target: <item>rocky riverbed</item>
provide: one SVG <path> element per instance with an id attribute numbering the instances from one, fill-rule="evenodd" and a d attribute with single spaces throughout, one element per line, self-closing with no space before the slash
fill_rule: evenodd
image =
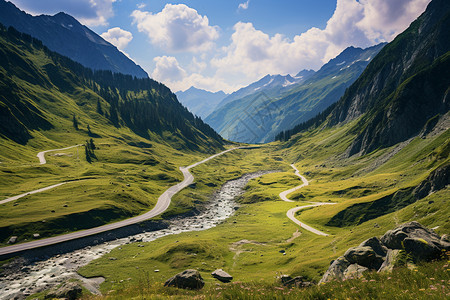
<path id="1" fill-rule="evenodd" d="M 227 182 L 217 191 L 213 195 L 210 200 L 197 215 L 186 217 L 175 218 L 170 220 L 170 226 L 166 229 L 142 233 L 119 239 L 48 257 L 36 257 L 32 259 L 23 257 L 16 258 L 11 263 L 4 265 L 0 274 L 0 299 L 23 299 L 30 295 L 50 288 L 71 278 L 79 279 L 88 290 L 95 294 L 100 294 L 99 285 L 103 282 L 104 278 L 84 278 L 77 274 L 77 270 L 81 267 L 109 252 L 116 247 L 135 242 L 149 242 L 167 235 L 190 231 L 197 231 L 209 229 L 220 223 L 233 214 L 237 207 L 236 198 L 240 196 L 249 180 L 277 171 L 262 171 L 254 173 L 247 174 L 237 179 Z"/>

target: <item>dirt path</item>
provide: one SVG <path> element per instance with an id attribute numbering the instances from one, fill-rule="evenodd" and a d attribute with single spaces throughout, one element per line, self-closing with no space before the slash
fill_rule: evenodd
<path id="1" fill-rule="evenodd" d="M 295 217 L 295 213 L 301 210 L 308 208 L 325 205 L 332 205 L 337 203 L 325 202 L 308 202 L 312 204 L 293 208 L 287 211 L 287 217 L 297 224 L 302 228 L 311 232 L 318 235 L 325 236 L 329 235 L 312 227 L 300 221 Z M 294 164 L 291 164 L 291 167 L 295 170 L 295 174 L 304 182 L 300 185 L 286 191 L 280 193 L 279 195 L 282 200 L 288 202 L 295 202 L 287 198 L 287 195 L 299 189 L 309 185 L 308 180 L 300 174 L 299 170 L 296 168 Z"/>

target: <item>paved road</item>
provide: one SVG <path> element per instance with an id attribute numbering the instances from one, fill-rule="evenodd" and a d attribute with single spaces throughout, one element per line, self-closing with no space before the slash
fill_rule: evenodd
<path id="1" fill-rule="evenodd" d="M 35 190 L 11 197 L 8 198 L 0 201 L 0 204 L 2 204 L 19 199 L 28 195 L 37 193 L 52 189 L 65 184 L 70 183 L 68 182 L 64 182 L 56 184 L 50 186 Z"/>
<path id="2" fill-rule="evenodd" d="M 295 171 L 295 175 L 297 175 L 302 180 L 303 184 L 295 187 L 291 189 L 284 191 L 279 194 L 279 197 L 283 200 L 287 202 L 294 202 L 294 201 L 287 198 L 287 195 L 297 190 L 309 185 L 309 183 L 306 178 L 301 175 L 299 171 L 295 166 L 294 164 L 291 164 L 291 166 Z"/>
<path id="3" fill-rule="evenodd" d="M 45 154 L 49 152 L 56 151 L 60 151 L 70 149 L 76 147 L 81 146 L 84 144 L 80 144 L 76 145 L 64 148 L 58 149 L 54 149 L 43 151 L 38 153 L 37 156 L 39 159 L 41 165 L 44 164 L 46 164 Z"/>
<path id="4" fill-rule="evenodd" d="M 179 167 L 184 177 L 183 181 L 167 189 L 159 198 L 154 208 L 145 214 L 118 222 L 105 225 L 98 227 L 49 238 L 34 241 L 0 248 L 0 256 L 2 255 L 14 253 L 59 243 L 84 237 L 123 227 L 145 221 L 163 213 L 169 207 L 172 196 L 194 182 L 194 177 L 188 170 L 208 161 L 216 157 L 237 149 L 248 148 L 246 147 L 237 147 L 235 148 L 229 149 L 209 157 L 199 162 L 193 164 L 187 167 Z"/>
<path id="5" fill-rule="evenodd" d="M 297 207 L 290 209 L 287 213 L 287 217 L 300 226 L 304 229 L 309 231 L 315 234 L 323 236 L 327 236 L 329 235 L 312 227 L 298 220 L 295 216 L 296 212 L 307 208 L 325 205 L 332 205 L 337 203 L 323 202 L 310 202 L 311 204 L 305 206 Z M 299 170 L 298 170 L 293 163 L 291 166 L 295 171 L 295 175 L 301 178 L 303 183 L 300 185 L 286 191 L 280 193 L 279 195 L 281 199 L 287 202 L 295 202 L 287 198 L 287 195 L 305 186 L 309 185 L 308 180 L 300 174 Z"/>

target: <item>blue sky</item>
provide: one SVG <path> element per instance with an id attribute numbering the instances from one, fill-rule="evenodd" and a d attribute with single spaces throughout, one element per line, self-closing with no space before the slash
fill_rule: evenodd
<path id="1" fill-rule="evenodd" d="M 222 90 L 230 92 L 249 84 L 268 74 L 295 74 L 304 69 L 317 69 L 349 46 L 366 47 L 385 41 L 390 41 L 424 11 L 430 0 L 283 0 L 279 1 L 259 0 L 201 0 L 183 1 L 129 0 L 11 0 L 20 8 L 32 14 L 54 14 L 60 11 L 70 14 L 112 43 L 145 69 L 151 77 L 168 85 L 173 91 L 184 90 L 192 86 L 212 91 Z"/>

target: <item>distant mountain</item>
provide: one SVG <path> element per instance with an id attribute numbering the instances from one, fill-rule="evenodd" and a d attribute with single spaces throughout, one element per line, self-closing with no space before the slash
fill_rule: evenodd
<path id="1" fill-rule="evenodd" d="M 314 71 L 310 70 L 303 70 L 294 77 L 290 76 L 289 74 L 285 76 L 281 75 L 267 75 L 256 82 L 249 85 L 234 92 L 222 100 L 217 106 L 216 110 L 217 110 L 229 103 L 234 101 L 259 92 L 264 92 L 270 95 L 276 95 L 288 90 L 294 85 L 300 83 L 304 81 L 314 74 Z"/>
<path id="2" fill-rule="evenodd" d="M 148 77 L 147 73 L 111 44 L 69 15 L 64 13 L 59 13 L 53 16 L 44 15 L 36 16 L 32 16 L 20 10 L 10 2 L 4 0 L 0 0 L 0 23 L 7 27 L 11 26 L 20 31 L 28 34 L 40 40 L 51 50 L 59 53 L 70 58 L 86 67 L 96 70 L 109 70 L 116 73 L 128 74 L 140 78 L 144 78 Z"/>
<path id="3" fill-rule="evenodd" d="M 227 94 L 222 91 L 216 92 L 215 93 L 192 87 L 187 90 L 175 93 L 181 103 L 185 106 L 193 113 L 203 119 L 207 117 L 216 107 L 227 95 Z"/>
<path id="4" fill-rule="evenodd" d="M 339 55 L 327 63 L 318 72 L 308 71 L 302 71 L 295 77 L 297 81 L 289 81 L 291 77 L 273 76 L 264 78 L 246 88 L 246 92 L 254 85 L 253 92 L 239 99 L 234 100 L 215 110 L 205 121 L 217 131 L 226 139 L 242 142 L 269 142 L 274 140 L 276 135 L 281 131 L 289 129 L 294 125 L 308 120 L 334 103 L 344 94 L 346 88 L 350 86 L 364 70 L 372 58 L 382 49 L 385 43 L 365 49 L 350 47 L 346 49 Z"/>

